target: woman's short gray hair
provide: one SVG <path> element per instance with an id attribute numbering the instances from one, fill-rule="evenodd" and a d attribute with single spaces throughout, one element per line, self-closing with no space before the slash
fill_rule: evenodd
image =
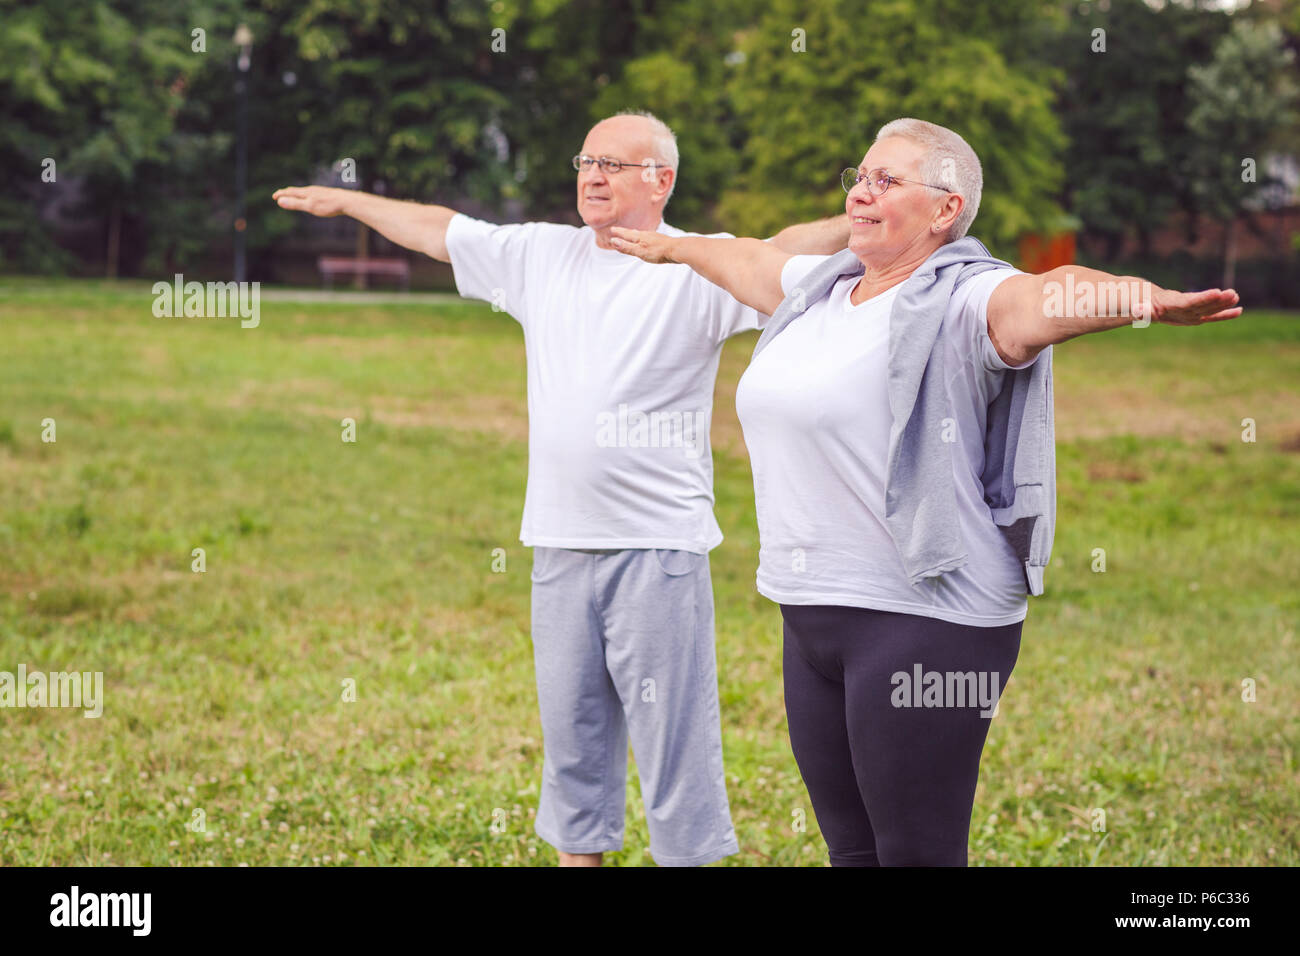
<path id="1" fill-rule="evenodd" d="M 962 209 L 945 238 L 945 242 L 952 242 L 965 236 L 978 211 L 982 190 L 982 171 L 980 162 L 975 152 L 959 134 L 944 127 L 915 118 L 899 118 L 885 124 L 877 133 L 876 141 L 895 136 L 907 139 L 921 146 L 925 152 L 919 176 L 925 183 L 946 188 L 962 196 L 964 201 Z"/>

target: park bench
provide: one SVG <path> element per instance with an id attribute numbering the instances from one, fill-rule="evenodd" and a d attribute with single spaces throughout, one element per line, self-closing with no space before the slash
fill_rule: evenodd
<path id="1" fill-rule="evenodd" d="M 403 290 L 409 290 L 410 274 L 409 264 L 405 259 L 391 258 L 367 258 L 320 256 L 318 260 L 318 268 L 324 280 L 326 288 L 332 288 L 335 274 L 363 274 L 395 277 L 401 280 Z"/>

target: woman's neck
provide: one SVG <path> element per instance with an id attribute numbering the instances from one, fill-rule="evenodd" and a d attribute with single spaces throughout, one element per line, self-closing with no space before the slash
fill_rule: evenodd
<path id="1" fill-rule="evenodd" d="M 894 260 L 886 263 L 870 262 L 864 259 L 865 272 L 850 295 L 850 302 L 855 306 L 886 291 L 907 279 L 938 247 L 930 249 L 909 250 Z"/>

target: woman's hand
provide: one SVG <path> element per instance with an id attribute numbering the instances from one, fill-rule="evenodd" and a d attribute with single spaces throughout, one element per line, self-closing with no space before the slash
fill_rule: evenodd
<path id="1" fill-rule="evenodd" d="M 654 231 L 635 230 L 616 226 L 611 228 L 610 244 L 616 249 L 626 254 L 633 255 L 651 264 L 672 263 L 679 261 L 671 256 L 670 252 L 674 238 Z"/>
<path id="2" fill-rule="evenodd" d="M 1187 326 L 1230 319 L 1241 315 L 1243 310 L 1236 306 L 1239 300 L 1237 293 L 1231 289 L 1226 290 L 1214 289 L 1191 293 L 1160 289 L 1152 297 L 1145 310 L 1150 315 L 1143 315 L 1158 323 Z"/>

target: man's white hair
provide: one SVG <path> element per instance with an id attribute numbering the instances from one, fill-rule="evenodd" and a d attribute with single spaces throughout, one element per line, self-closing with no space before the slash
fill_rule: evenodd
<path id="1" fill-rule="evenodd" d="M 982 192 L 982 171 L 980 162 L 975 152 L 959 134 L 944 127 L 915 118 L 899 118 L 884 124 L 877 133 L 876 141 L 895 136 L 907 139 L 921 146 L 925 151 L 919 176 L 923 182 L 948 189 L 962 196 L 964 201 L 962 209 L 945 238 L 945 243 L 955 241 L 965 236 L 978 211 Z"/>
<path id="2" fill-rule="evenodd" d="M 651 159 L 675 170 L 673 180 L 665 200 L 665 206 L 676 187 L 679 171 L 679 153 L 675 135 L 669 126 L 649 111 L 625 110 L 614 115 L 619 116 L 635 116 L 649 120 L 652 127 L 652 139 L 654 156 L 639 159 Z"/>

